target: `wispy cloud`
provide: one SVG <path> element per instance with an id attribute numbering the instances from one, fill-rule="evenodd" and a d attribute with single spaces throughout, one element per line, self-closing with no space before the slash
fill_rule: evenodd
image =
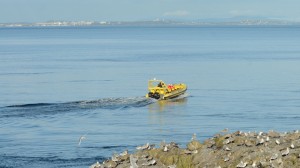
<path id="1" fill-rule="evenodd" d="M 190 13 L 188 11 L 184 10 L 178 10 L 176 11 L 166 12 L 162 15 L 167 16 L 175 16 L 179 17 L 188 16 Z"/>

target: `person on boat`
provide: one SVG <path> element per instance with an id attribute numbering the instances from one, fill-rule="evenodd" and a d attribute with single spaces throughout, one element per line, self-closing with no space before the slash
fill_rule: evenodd
<path id="1" fill-rule="evenodd" d="M 163 87 L 163 83 L 161 82 L 159 82 L 158 87 Z"/>
<path id="2" fill-rule="evenodd" d="M 172 84 L 168 84 L 168 89 L 170 90 L 174 90 L 175 88 Z"/>

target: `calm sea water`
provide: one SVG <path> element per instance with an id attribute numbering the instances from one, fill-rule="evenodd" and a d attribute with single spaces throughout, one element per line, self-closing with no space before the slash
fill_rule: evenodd
<path id="1" fill-rule="evenodd" d="M 183 148 L 190 139 L 195 132 L 201 141 L 227 127 L 231 131 L 266 131 L 273 129 L 280 131 L 291 131 L 300 128 L 300 27 L 91 27 L 75 28 L 0 28 L 0 167 L 87 167 L 96 161 L 102 161 L 113 154 L 127 149 L 133 153 L 136 146 L 149 142 L 157 144 L 162 140 L 178 142 Z M 168 83 L 184 82 L 189 86 L 187 94 L 176 100 L 161 102 L 144 98 L 147 91 L 147 80 L 155 77 L 164 80 Z M 78 140 L 81 135 L 85 135 L 86 139 L 78 147 Z"/>

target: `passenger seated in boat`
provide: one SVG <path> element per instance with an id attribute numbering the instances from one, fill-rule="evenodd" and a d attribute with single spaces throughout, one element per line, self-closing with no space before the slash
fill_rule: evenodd
<path id="1" fill-rule="evenodd" d="M 163 86 L 162 82 L 159 82 L 158 87 L 162 87 Z"/>
<path id="2" fill-rule="evenodd" d="M 168 84 L 168 89 L 170 90 L 174 90 L 175 88 L 172 84 Z"/>

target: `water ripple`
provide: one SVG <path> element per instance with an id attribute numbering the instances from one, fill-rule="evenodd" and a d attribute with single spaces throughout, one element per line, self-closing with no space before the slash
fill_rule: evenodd
<path id="1" fill-rule="evenodd" d="M 142 107 L 154 103 L 156 100 L 143 97 L 136 97 L 128 98 L 106 98 L 95 100 L 76 101 L 72 102 L 60 103 L 40 103 L 28 104 L 12 105 L 3 107 L 0 114 L 0 118 L 11 117 L 34 117 L 41 114 L 46 115 L 75 111 L 87 109 L 95 109 L 100 108 L 113 110 L 114 109 L 128 108 L 137 107 Z"/>
<path id="2" fill-rule="evenodd" d="M 38 167 L 42 165 L 49 167 L 49 166 L 56 167 L 81 167 L 92 164 L 93 163 L 97 161 L 101 161 L 105 159 L 104 157 L 98 156 L 100 157 L 86 158 L 73 158 L 67 159 L 59 158 L 54 156 L 50 157 L 38 157 L 18 156 L 12 156 L 2 155 L 4 156 L 0 156 L 0 167 L 2 168 L 21 167 Z"/>

